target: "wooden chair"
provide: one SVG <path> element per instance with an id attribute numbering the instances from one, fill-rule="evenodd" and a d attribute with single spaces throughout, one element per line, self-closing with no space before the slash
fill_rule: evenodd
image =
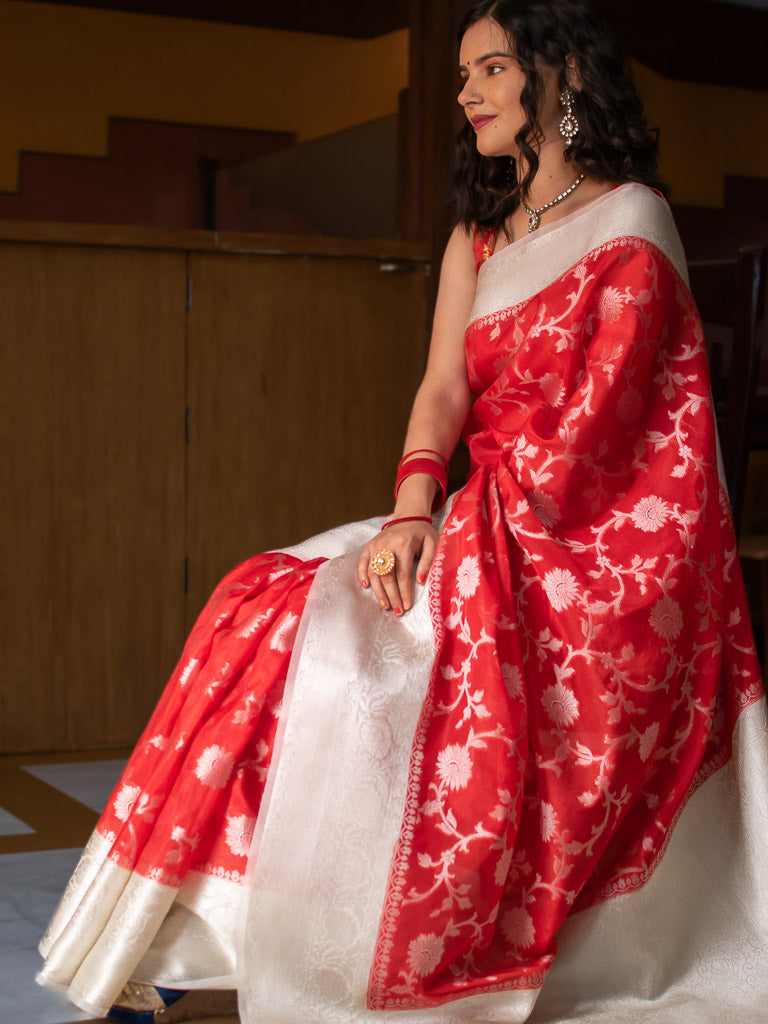
<path id="1" fill-rule="evenodd" d="M 741 249 L 734 260 L 693 262 L 688 266 L 692 292 L 701 313 L 709 352 L 713 394 L 718 422 L 726 481 L 733 512 L 735 528 L 740 539 L 739 552 L 743 562 L 751 561 L 757 564 L 763 650 L 764 680 L 768 678 L 768 509 L 763 532 L 746 531 L 742 536 L 744 501 L 750 452 L 753 447 L 765 447 L 768 443 L 765 437 L 757 438 L 756 419 L 758 404 L 758 389 L 761 355 L 768 350 L 768 246 L 753 246 Z"/>

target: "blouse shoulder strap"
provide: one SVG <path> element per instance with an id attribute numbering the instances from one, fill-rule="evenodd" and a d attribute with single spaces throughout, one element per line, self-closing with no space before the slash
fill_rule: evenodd
<path id="1" fill-rule="evenodd" d="M 485 230 L 476 227 L 473 240 L 476 265 L 477 271 L 488 260 L 493 253 L 497 236 L 497 230 L 493 228 Z"/>

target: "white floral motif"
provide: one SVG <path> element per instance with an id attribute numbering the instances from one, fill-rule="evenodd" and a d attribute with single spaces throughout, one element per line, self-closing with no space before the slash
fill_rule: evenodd
<path id="1" fill-rule="evenodd" d="M 542 704 L 546 713 L 555 724 L 561 726 L 569 726 L 579 717 L 579 702 L 572 690 L 565 686 L 561 681 L 546 688 L 542 695 Z"/>
<path id="2" fill-rule="evenodd" d="M 502 675 L 507 689 L 510 695 L 514 698 L 519 697 L 523 691 L 524 681 L 520 667 L 514 664 L 505 663 L 501 664 Z"/>
<path id="3" fill-rule="evenodd" d="M 548 842 L 556 835 L 559 824 L 558 818 L 555 810 L 553 806 L 546 802 L 542 802 L 541 807 L 541 814 L 540 829 L 541 837 L 544 842 Z"/>
<path id="4" fill-rule="evenodd" d="M 659 732 L 659 722 L 654 722 L 648 727 L 640 737 L 639 746 L 639 756 L 642 761 L 646 762 L 655 748 Z"/>
<path id="5" fill-rule="evenodd" d="M 494 872 L 494 880 L 497 885 L 501 886 L 506 882 L 515 848 L 509 847 L 500 857 Z"/>
<path id="6" fill-rule="evenodd" d="M 241 884 L 245 880 L 242 872 L 235 870 L 229 870 L 219 865 L 214 865 L 209 863 L 198 868 L 198 870 L 213 877 L 221 878 Z"/>
<path id="7" fill-rule="evenodd" d="M 198 833 L 191 835 L 183 826 L 175 825 L 171 832 L 171 840 L 177 844 L 176 849 L 173 849 L 168 852 L 165 859 L 166 864 L 180 864 L 182 860 L 198 847 L 200 841 L 200 837 Z M 187 847 L 186 853 L 183 847 Z"/>
<path id="8" fill-rule="evenodd" d="M 244 857 L 248 855 L 252 843 L 256 819 L 245 815 L 239 815 L 228 817 L 225 834 L 225 841 L 233 855 Z"/>
<path id="9" fill-rule="evenodd" d="M 242 626 L 237 636 L 242 639 L 246 639 L 253 635 L 266 622 L 267 622 L 273 613 L 273 609 L 270 608 L 265 611 L 258 612 L 250 618 L 246 624 Z"/>
<path id="10" fill-rule="evenodd" d="M 284 652 L 288 650 L 293 639 L 298 625 L 299 619 L 298 615 L 289 612 L 281 621 L 275 629 L 270 642 L 270 649 L 280 652 Z"/>
<path id="11" fill-rule="evenodd" d="M 650 625 L 658 635 L 664 639 L 674 639 L 679 635 L 683 624 L 683 615 L 679 605 L 670 597 L 664 596 L 652 607 L 649 618 Z"/>
<path id="12" fill-rule="evenodd" d="M 617 414 L 624 423 L 629 424 L 635 422 L 640 414 L 642 403 L 640 392 L 634 386 L 628 386 L 619 398 L 617 404 Z"/>
<path id="13" fill-rule="evenodd" d="M 213 788 L 223 788 L 227 783 L 230 777 L 234 763 L 234 756 L 219 745 L 212 745 L 204 750 L 198 759 L 194 772 L 200 782 Z"/>
<path id="14" fill-rule="evenodd" d="M 512 447 L 511 452 L 515 459 L 516 470 L 520 472 L 527 467 L 529 462 L 538 454 L 539 448 L 529 443 L 524 434 L 520 433 L 517 437 Z"/>
<path id="15" fill-rule="evenodd" d="M 624 298 L 620 292 L 615 288 L 608 286 L 602 289 L 598 298 L 598 315 L 601 320 L 609 323 L 614 322 L 620 318 L 624 302 Z"/>
<path id="16" fill-rule="evenodd" d="M 667 503 L 657 495 L 649 495 L 638 502 L 634 507 L 631 514 L 632 521 L 637 528 L 647 533 L 654 533 L 661 529 L 667 521 L 671 511 Z"/>
<path id="17" fill-rule="evenodd" d="M 120 821 L 125 821 L 129 818 L 142 794 L 142 789 L 138 786 L 127 784 L 123 785 L 113 801 L 113 806 L 115 815 Z"/>
<path id="18" fill-rule="evenodd" d="M 579 802 L 583 806 L 588 808 L 594 806 L 599 798 L 598 794 L 591 791 L 584 791 L 577 798 Z"/>
<path id="19" fill-rule="evenodd" d="M 182 688 L 188 683 L 193 673 L 198 666 L 199 662 L 197 658 L 192 658 L 182 672 L 179 678 L 179 684 Z"/>
<path id="20" fill-rule="evenodd" d="M 533 512 L 539 520 L 545 527 L 550 528 L 554 526 L 561 518 L 561 514 L 559 506 L 551 496 L 540 489 L 536 489 L 530 494 L 529 501 Z"/>
<path id="21" fill-rule="evenodd" d="M 471 555 L 464 558 L 461 563 L 457 572 L 457 585 L 460 595 L 465 599 L 473 596 L 477 589 L 480 579 L 479 561 L 477 555 Z"/>
<path id="22" fill-rule="evenodd" d="M 533 920 L 524 907 L 510 909 L 504 916 L 501 923 L 501 927 L 511 946 L 516 949 L 524 949 L 530 947 L 535 942 L 535 929 Z"/>
<path id="23" fill-rule="evenodd" d="M 462 789 L 466 787 L 472 775 L 472 764 L 469 751 L 460 745 L 448 745 L 438 755 L 437 771 L 442 783 L 452 790 Z"/>
<path id="24" fill-rule="evenodd" d="M 578 585 L 576 579 L 569 570 L 557 568 L 549 571 L 544 577 L 543 586 L 552 607 L 557 611 L 561 611 L 567 608 L 578 595 Z"/>
<path id="25" fill-rule="evenodd" d="M 435 970 L 439 964 L 444 952 L 444 943 L 442 938 L 433 933 L 421 934 L 411 941 L 408 952 L 408 961 L 412 970 L 422 977 L 427 976 Z"/>
<path id="26" fill-rule="evenodd" d="M 544 397 L 548 404 L 554 407 L 561 405 L 565 394 L 565 387 L 561 378 L 557 373 L 547 373 L 540 379 L 540 384 Z"/>

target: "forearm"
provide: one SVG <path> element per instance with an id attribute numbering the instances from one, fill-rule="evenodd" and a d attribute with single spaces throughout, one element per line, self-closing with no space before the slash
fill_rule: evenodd
<path id="1" fill-rule="evenodd" d="M 431 515 L 436 493 L 446 487 L 447 466 L 470 410 L 472 398 L 468 380 L 464 343 L 465 326 L 472 306 L 476 285 L 475 261 L 472 240 L 462 227 L 453 230 L 444 256 L 426 373 L 415 398 L 406 436 L 404 455 L 399 467 L 396 504 L 385 531 L 373 538 L 362 548 L 358 564 L 360 586 L 371 589 L 383 610 L 392 608 L 397 616 L 411 607 L 413 576 L 420 585 L 425 584 L 435 551 L 436 533 L 431 524 Z M 396 569 L 382 576 L 371 569 L 371 561 L 383 552 L 394 558 Z"/>
<path id="2" fill-rule="evenodd" d="M 442 461 L 439 456 L 448 461 L 454 451 L 470 409 L 471 399 L 468 386 L 436 387 L 426 378 L 417 394 L 410 419 L 403 453 L 419 451 L 419 458 L 431 459 L 437 463 Z M 434 478 L 424 473 L 414 473 L 403 480 L 398 493 L 394 516 L 429 515 L 438 485 Z M 440 456 L 429 453 L 437 452 Z"/>
<path id="3" fill-rule="evenodd" d="M 455 228 L 452 234 L 444 256 L 427 366 L 425 376 L 415 398 L 404 445 L 404 454 L 415 453 L 413 461 L 431 458 L 440 468 L 437 475 L 442 476 L 444 467 L 454 451 L 471 406 L 472 397 L 468 381 L 464 343 L 465 328 L 474 298 L 476 283 L 475 259 L 472 240 L 462 228 Z M 413 472 L 403 477 L 410 459 L 405 459 L 393 517 L 429 516 L 439 484 L 428 472 Z"/>

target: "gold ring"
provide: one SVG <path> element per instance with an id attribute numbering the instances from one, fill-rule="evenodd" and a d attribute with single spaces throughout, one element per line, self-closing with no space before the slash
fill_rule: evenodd
<path id="1" fill-rule="evenodd" d="M 384 576 L 390 574 L 393 570 L 395 566 L 395 556 L 389 549 L 383 548 L 373 555 L 370 562 L 370 568 L 373 573 L 379 576 Z"/>

